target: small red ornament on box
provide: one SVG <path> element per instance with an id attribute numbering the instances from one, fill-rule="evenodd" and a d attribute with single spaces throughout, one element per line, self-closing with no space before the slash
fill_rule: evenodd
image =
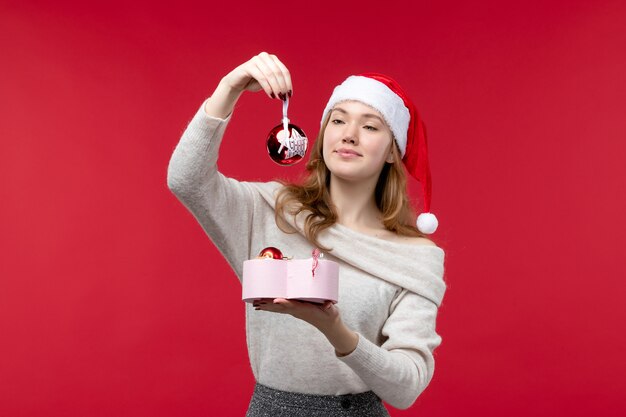
<path id="1" fill-rule="evenodd" d="M 278 249 L 274 247 L 267 247 L 263 249 L 262 249 L 257 257 L 258 258 L 265 258 L 281 260 L 283 259 L 283 255 L 281 251 Z"/>

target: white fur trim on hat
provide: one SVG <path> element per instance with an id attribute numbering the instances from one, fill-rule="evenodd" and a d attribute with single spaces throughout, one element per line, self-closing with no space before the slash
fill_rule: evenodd
<path id="1" fill-rule="evenodd" d="M 391 89 L 381 82 L 371 78 L 363 76 L 357 76 L 351 75 L 341 84 L 336 86 L 323 112 L 321 125 L 324 119 L 333 106 L 338 103 L 345 100 L 356 100 L 368 105 L 380 112 L 393 133 L 403 158 L 404 156 L 407 143 L 407 133 L 410 120 L 410 113 L 401 97 L 394 93 Z"/>

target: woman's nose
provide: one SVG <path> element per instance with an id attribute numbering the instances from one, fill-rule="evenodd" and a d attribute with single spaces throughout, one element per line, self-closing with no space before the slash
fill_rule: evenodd
<path id="1" fill-rule="evenodd" d="M 356 129 L 358 129 L 358 127 L 350 126 L 348 126 L 344 132 L 344 135 L 342 141 L 344 143 L 349 143 L 354 144 L 358 143 L 358 139 Z"/>

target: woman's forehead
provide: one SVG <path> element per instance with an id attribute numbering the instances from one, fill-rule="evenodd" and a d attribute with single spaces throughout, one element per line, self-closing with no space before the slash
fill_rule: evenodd
<path id="1" fill-rule="evenodd" d="M 334 112 L 363 117 L 374 117 L 378 118 L 382 121 L 384 121 L 382 114 L 377 110 L 371 106 L 362 102 L 354 100 L 347 100 L 336 103 L 331 110 L 331 112 Z"/>

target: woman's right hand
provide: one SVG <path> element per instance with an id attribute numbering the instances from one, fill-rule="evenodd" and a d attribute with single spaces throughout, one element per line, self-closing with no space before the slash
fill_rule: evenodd
<path id="1" fill-rule="evenodd" d="M 291 96 L 293 89 L 290 74 L 285 65 L 274 55 L 262 52 L 236 68 L 224 77 L 222 81 L 233 90 L 239 93 L 246 91 L 250 91 L 255 92 L 263 89 L 270 98 L 280 98 L 284 100 L 287 95 Z"/>

